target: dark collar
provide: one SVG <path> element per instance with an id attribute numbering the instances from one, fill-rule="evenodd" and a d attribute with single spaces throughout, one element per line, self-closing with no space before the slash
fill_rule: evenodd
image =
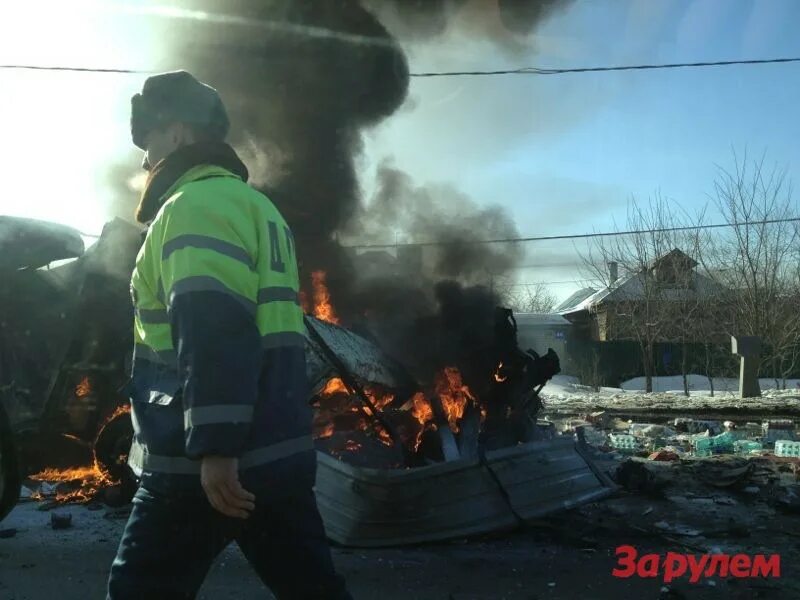
<path id="1" fill-rule="evenodd" d="M 154 219 L 164 201 L 165 197 L 176 181 L 192 168 L 202 165 L 212 165 L 221 167 L 229 171 L 246 182 L 249 176 L 248 170 L 236 153 L 228 144 L 220 142 L 201 142 L 180 148 L 154 166 L 150 173 L 135 214 L 137 221 L 144 224 Z"/>

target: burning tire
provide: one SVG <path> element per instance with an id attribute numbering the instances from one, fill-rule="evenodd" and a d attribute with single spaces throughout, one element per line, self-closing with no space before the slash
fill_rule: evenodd
<path id="1" fill-rule="evenodd" d="M 18 500 L 21 482 L 13 434 L 11 430 L 9 421 L 4 409 L 0 404 L 0 521 L 12 510 Z"/>
<path id="2" fill-rule="evenodd" d="M 127 464 L 127 456 L 130 449 L 133 436 L 133 429 L 129 405 L 124 405 L 115 410 L 102 426 L 99 431 L 94 444 L 94 451 L 95 459 L 102 470 L 114 481 L 127 482 L 132 480 L 133 476 Z"/>

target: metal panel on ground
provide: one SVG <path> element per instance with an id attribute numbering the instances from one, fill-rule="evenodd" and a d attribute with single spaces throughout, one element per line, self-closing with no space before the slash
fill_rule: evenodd
<path id="1" fill-rule="evenodd" d="M 466 536 L 513 528 L 521 522 L 607 496 L 614 486 L 606 477 L 596 471 L 578 450 L 573 439 L 567 436 L 547 441 L 528 443 L 487 453 L 485 464 L 478 460 L 463 460 L 410 469 L 386 470 L 353 467 L 326 454 L 318 453 L 317 498 L 329 538 L 342 545 L 372 547 L 418 543 Z"/>

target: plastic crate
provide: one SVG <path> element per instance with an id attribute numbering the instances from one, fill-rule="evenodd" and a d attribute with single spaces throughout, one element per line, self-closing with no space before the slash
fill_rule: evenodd
<path id="1" fill-rule="evenodd" d="M 610 443 L 613 448 L 621 450 L 637 450 L 639 446 L 637 439 L 632 435 L 626 434 L 609 434 Z"/>
<path id="2" fill-rule="evenodd" d="M 741 440 L 734 442 L 734 451 L 741 454 L 750 454 L 750 453 L 762 450 L 763 448 L 762 444 L 756 441 L 748 440 Z"/>
<path id="3" fill-rule="evenodd" d="M 779 440 L 775 442 L 774 455 L 781 457 L 796 457 L 800 458 L 800 442 L 789 440 Z"/>

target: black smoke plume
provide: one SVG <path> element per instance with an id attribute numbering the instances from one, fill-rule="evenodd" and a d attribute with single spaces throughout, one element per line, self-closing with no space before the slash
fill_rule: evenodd
<path id="1" fill-rule="evenodd" d="M 573 0 L 364 0 L 365 5 L 376 14 L 392 33 L 404 40 L 428 40 L 445 34 L 449 28 L 458 27 L 469 29 L 472 34 L 491 39 L 500 49 L 508 51 L 522 51 L 532 43 L 527 37 L 534 32 L 538 25 L 556 12 L 570 5 Z"/>
<path id="2" fill-rule="evenodd" d="M 184 68 L 220 89 L 233 121 L 232 142 L 243 153 L 256 185 L 276 203 L 294 230 L 304 287 L 309 288 L 312 271 L 325 270 L 330 293 L 345 325 L 357 325 L 369 320 L 387 350 L 412 358 L 414 341 L 410 333 L 431 336 L 418 325 L 433 318 L 440 336 L 446 334 L 447 339 L 430 347 L 437 356 L 417 357 L 416 364 L 437 364 L 450 359 L 453 340 L 468 340 L 458 328 L 486 322 L 498 300 L 489 287 L 465 288 L 508 271 L 519 258 L 518 250 L 466 243 L 478 237 L 514 237 L 517 228 L 501 209 L 479 207 L 462 194 L 447 188 L 428 190 L 414 186 L 408 176 L 387 166 L 382 169 L 380 189 L 371 206 L 364 210 L 354 161 L 362 151 L 362 132 L 393 114 L 406 100 L 410 71 L 404 51 L 377 16 L 390 10 L 411 28 L 430 38 L 443 32 L 459 9 L 470 2 L 460 0 L 371 2 L 352 0 L 275 0 L 267 2 L 231 1 L 194 1 L 191 9 L 235 15 L 235 19 L 176 19 L 165 21 L 157 35 L 165 42 L 170 58 L 164 68 Z M 362 261 L 338 242 L 338 235 L 358 233 L 360 227 L 381 235 L 399 224 L 413 238 L 450 242 L 423 259 L 432 262 L 428 275 L 360 277 Z M 529 30 L 558 3 L 544 1 L 518 2 L 490 0 L 481 3 L 495 11 L 513 29 Z"/>
<path id="3" fill-rule="evenodd" d="M 424 254 L 430 264 L 428 271 L 434 280 L 451 279 L 469 284 L 484 283 L 507 274 L 518 262 L 522 255 L 522 249 L 516 244 L 486 244 L 481 241 L 515 238 L 519 236 L 518 230 L 508 212 L 499 205 L 481 206 L 451 185 L 416 186 L 409 175 L 385 162 L 377 169 L 377 190 L 358 218 L 349 222 L 349 228 L 363 240 L 379 242 L 392 239 L 393 232 L 402 232 L 408 241 L 419 243 L 432 242 L 438 244 L 424 248 Z"/>

